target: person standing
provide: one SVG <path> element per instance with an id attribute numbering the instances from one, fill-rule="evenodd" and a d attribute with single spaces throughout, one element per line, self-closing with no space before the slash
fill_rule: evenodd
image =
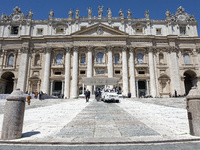
<path id="1" fill-rule="evenodd" d="M 29 93 L 28 95 L 27 98 L 27 102 L 29 106 L 30 104 L 31 100 L 30 102 L 31 97 Z"/>
<path id="2" fill-rule="evenodd" d="M 39 100 L 43 99 L 42 98 L 43 92 L 41 90 L 39 93 Z"/>
<path id="3" fill-rule="evenodd" d="M 89 102 L 90 96 L 90 91 L 87 89 L 86 93 L 85 91 L 86 102 Z"/>
<path id="4" fill-rule="evenodd" d="M 177 97 L 177 92 L 178 91 L 174 90 L 174 96 Z"/>

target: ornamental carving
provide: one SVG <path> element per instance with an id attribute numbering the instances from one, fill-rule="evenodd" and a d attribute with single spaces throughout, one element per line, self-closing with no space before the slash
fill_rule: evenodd
<path id="1" fill-rule="evenodd" d="M 22 47 L 20 51 L 22 53 L 28 53 L 29 49 L 28 47 Z"/>
<path id="2" fill-rule="evenodd" d="M 78 52 L 79 48 L 79 46 L 74 46 L 73 49 L 74 52 Z"/>
<path id="3" fill-rule="evenodd" d="M 67 53 L 71 53 L 70 52 L 72 48 L 73 47 L 68 46 L 70 47 L 64 47 L 64 48 Z"/>
<path id="4" fill-rule="evenodd" d="M 120 47 L 122 48 L 122 51 L 127 51 L 127 46 L 125 45 Z"/>
<path id="5" fill-rule="evenodd" d="M 52 47 L 46 47 L 45 49 L 45 53 L 51 53 L 53 49 Z"/>
<path id="6" fill-rule="evenodd" d="M 136 48 L 137 47 L 129 46 L 129 50 L 130 52 L 134 52 Z"/>
<path id="7" fill-rule="evenodd" d="M 106 47 L 107 51 L 111 51 L 115 48 L 114 47 L 113 45 L 109 45 L 107 46 Z"/>
<path id="8" fill-rule="evenodd" d="M 98 26 L 96 31 L 97 35 L 103 35 L 104 32 L 102 26 Z"/>
<path id="9" fill-rule="evenodd" d="M 169 51 L 172 52 L 176 52 L 176 54 L 179 50 L 180 49 L 176 46 L 169 46 Z"/>
<path id="10" fill-rule="evenodd" d="M 88 52 L 92 52 L 94 47 L 90 45 L 87 45 L 86 47 L 88 51 Z"/>

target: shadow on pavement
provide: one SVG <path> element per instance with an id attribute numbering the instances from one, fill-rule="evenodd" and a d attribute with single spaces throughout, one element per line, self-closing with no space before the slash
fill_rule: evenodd
<path id="1" fill-rule="evenodd" d="M 30 132 L 27 132 L 22 134 L 22 138 L 26 137 L 30 137 L 37 134 L 41 134 L 40 133 L 39 131 L 34 131 Z"/>

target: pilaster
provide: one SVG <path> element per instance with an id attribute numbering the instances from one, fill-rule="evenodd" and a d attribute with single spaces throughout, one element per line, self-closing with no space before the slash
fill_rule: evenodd
<path id="1" fill-rule="evenodd" d="M 89 45 L 87 47 L 88 52 L 88 56 L 87 59 L 88 57 L 87 62 L 87 77 L 92 77 L 92 70 L 93 72 L 92 63 L 92 58 L 93 46 Z M 92 92 L 92 85 L 87 85 L 87 89 L 91 92 Z"/>
<path id="2" fill-rule="evenodd" d="M 123 90 L 122 94 L 125 96 L 129 95 L 128 94 L 128 75 L 127 60 L 127 46 L 123 46 L 121 47 L 122 49 L 122 74 L 123 86 Z"/>
<path id="3" fill-rule="evenodd" d="M 70 98 L 70 76 L 71 68 L 70 70 L 71 66 L 70 68 L 71 63 L 71 59 L 70 55 L 71 47 L 65 47 L 66 54 L 65 59 L 65 79 L 64 94 L 64 98 Z"/>
<path id="4" fill-rule="evenodd" d="M 134 55 L 134 50 L 135 48 L 134 47 L 130 47 L 129 50 L 129 56 L 130 54 L 129 61 L 129 69 L 130 83 L 130 87 L 131 97 L 135 98 L 136 96 L 136 92 L 135 85 L 136 87 L 135 82 L 135 66 L 134 61 L 135 63 L 134 58 L 135 58 Z"/>

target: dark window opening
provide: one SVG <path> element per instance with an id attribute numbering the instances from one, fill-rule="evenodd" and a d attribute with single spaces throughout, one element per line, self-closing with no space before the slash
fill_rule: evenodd
<path id="1" fill-rule="evenodd" d="M 85 71 L 80 71 L 80 74 L 85 74 Z"/>
<path id="2" fill-rule="evenodd" d="M 61 72 L 55 72 L 55 75 L 61 75 Z"/>
<path id="3" fill-rule="evenodd" d="M 120 72 L 121 71 L 117 70 L 116 69 L 115 74 L 120 74 Z"/>
<path id="4" fill-rule="evenodd" d="M 14 35 L 18 34 L 19 27 L 17 26 L 13 26 L 11 29 L 11 34 L 16 34 Z"/>
<path id="5" fill-rule="evenodd" d="M 54 90 L 61 90 L 62 88 L 62 82 L 55 82 Z"/>
<path id="6" fill-rule="evenodd" d="M 139 71 L 139 74 L 145 74 L 145 71 Z"/>

